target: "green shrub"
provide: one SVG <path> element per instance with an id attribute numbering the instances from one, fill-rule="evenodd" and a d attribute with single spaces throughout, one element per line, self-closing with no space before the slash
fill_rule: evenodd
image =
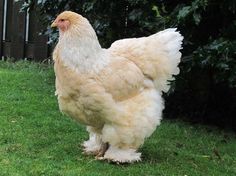
<path id="1" fill-rule="evenodd" d="M 210 122 L 219 125 L 235 127 L 236 123 L 235 112 L 236 114 L 236 29 L 236 1 L 230 0 L 223 1 L 217 0 L 196 0 L 191 3 L 187 3 L 179 4 L 172 13 L 172 16 L 176 16 L 177 20 L 176 24 L 185 37 L 183 55 L 183 59 L 181 65 L 181 73 L 177 78 L 174 93 L 167 97 L 167 109 L 169 116 L 185 116 L 195 121 Z"/>

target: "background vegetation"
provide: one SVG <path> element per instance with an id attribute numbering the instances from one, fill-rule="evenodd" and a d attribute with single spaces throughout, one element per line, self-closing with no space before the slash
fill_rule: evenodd
<path id="1" fill-rule="evenodd" d="M 58 13 L 65 10 L 71 10 L 79 13 L 88 18 L 95 29 L 97 33 L 102 46 L 107 47 L 114 41 L 121 38 L 146 36 L 169 27 L 177 27 L 184 37 L 183 51 L 183 56 L 181 66 L 181 72 L 173 84 L 173 88 L 166 97 L 167 101 L 166 107 L 166 116 L 171 117 L 188 117 L 188 120 L 205 122 L 209 122 L 223 126 L 227 125 L 234 128 L 236 125 L 236 25 L 236 0 L 195 0 L 191 1 L 187 0 L 121 0 L 120 1 L 112 0 L 107 1 L 102 0 L 29 0 L 23 5 L 26 7 L 39 4 L 41 8 L 37 9 L 43 14 L 47 14 L 44 20 L 47 25 L 53 20 Z M 51 35 L 51 43 L 57 38 L 57 33 L 48 28 L 46 32 Z"/>

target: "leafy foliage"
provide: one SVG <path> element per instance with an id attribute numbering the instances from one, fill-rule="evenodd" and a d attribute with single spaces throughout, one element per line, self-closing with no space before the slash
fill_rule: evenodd
<path id="1" fill-rule="evenodd" d="M 236 120 L 232 118 L 236 112 L 236 97 L 235 93 L 236 85 L 236 0 L 195 0 L 191 1 L 183 0 L 178 1 L 176 0 L 171 1 L 159 0 L 126 0 L 120 1 L 110 0 L 109 2 L 104 0 L 83 0 L 79 1 L 75 0 L 27 0 L 24 7 L 31 7 L 37 4 L 42 8 L 38 8 L 42 14 L 47 14 L 45 22 L 49 24 L 55 17 L 60 12 L 68 9 L 82 14 L 90 20 L 98 35 L 100 42 L 104 47 L 108 47 L 114 41 L 121 38 L 146 36 L 166 28 L 173 27 L 177 27 L 184 37 L 183 56 L 181 66 L 181 74 L 177 77 L 172 90 L 167 98 L 167 112 L 172 116 L 185 115 L 189 117 L 197 117 L 201 116 L 205 119 L 211 119 L 215 122 L 217 117 L 220 124 L 225 119 L 227 123 L 234 125 Z M 57 37 L 55 32 L 48 28 L 47 33 L 51 34 L 52 41 L 54 41 Z"/>
<path id="2" fill-rule="evenodd" d="M 104 0 L 99 1 L 97 0 L 84 0 L 78 1 L 74 0 L 70 1 L 66 0 L 29 0 L 25 1 L 24 8 L 33 7 L 37 5 L 41 7 L 40 10 L 41 14 L 46 15 L 46 19 L 45 22 L 49 25 L 55 19 L 56 15 L 65 10 L 71 10 L 79 13 L 88 18 L 91 23 L 96 31 L 101 43 L 104 47 L 108 47 L 115 40 L 127 37 L 136 37 L 148 35 L 165 27 L 161 24 L 165 21 L 159 21 L 160 15 L 158 18 L 156 15 L 158 9 L 152 10 L 154 6 L 159 7 L 155 4 L 161 4 L 162 0 L 157 1 L 153 0 L 149 1 L 137 0 L 128 0 L 118 1 L 112 0 L 108 2 Z M 56 34 L 49 27 L 47 30 L 47 33 L 52 34 Z M 51 35 L 52 39 L 56 38 L 55 36 Z"/>
<path id="3" fill-rule="evenodd" d="M 181 66 L 181 73 L 176 82 L 175 93 L 170 95 L 167 99 L 170 103 L 167 110 L 173 112 L 172 116 L 180 114 L 190 117 L 198 121 L 211 122 L 217 123 L 219 125 L 223 125 L 227 124 L 235 127 L 236 123 L 236 119 L 234 118 L 236 111 L 236 59 L 236 2 L 229 0 L 224 1 L 214 0 L 195 0 L 195 1 L 178 4 L 174 11 L 169 14 L 173 17 L 176 16 L 177 20 L 176 24 L 184 36 L 185 37 L 183 55 L 183 60 Z"/>

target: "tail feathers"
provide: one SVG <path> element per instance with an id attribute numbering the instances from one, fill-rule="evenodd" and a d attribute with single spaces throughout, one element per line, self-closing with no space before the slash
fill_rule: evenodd
<path id="1" fill-rule="evenodd" d="M 168 81 L 173 80 L 174 80 L 173 74 L 174 75 L 180 74 L 179 73 L 180 69 L 179 71 L 178 65 L 180 62 L 181 55 L 180 49 L 182 49 L 182 44 L 183 36 L 178 32 L 176 32 L 176 28 L 171 28 L 157 33 L 151 36 L 150 37 L 151 43 L 155 46 L 157 46 L 156 57 L 158 63 L 159 63 L 156 67 L 158 73 L 157 74 L 155 79 L 154 80 L 155 86 L 160 90 L 164 92 L 168 91 L 170 86 Z"/>
<path id="2" fill-rule="evenodd" d="M 109 49 L 112 52 L 117 55 L 127 58 L 133 62 L 141 69 L 143 73 L 148 79 L 153 80 L 156 88 L 161 91 L 166 92 L 169 90 L 169 80 L 174 80 L 173 75 L 179 74 L 179 70 L 178 65 L 180 61 L 181 55 L 180 49 L 182 44 L 183 36 L 174 28 L 167 29 L 147 37 L 138 38 L 134 38 L 119 40 L 113 43 Z"/>

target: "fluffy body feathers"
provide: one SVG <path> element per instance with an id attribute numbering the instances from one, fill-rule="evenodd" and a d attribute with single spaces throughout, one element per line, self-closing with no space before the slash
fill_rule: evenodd
<path id="1" fill-rule="evenodd" d="M 151 135 L 160 123 L 164 106 L 162 98 L 162 91 L 166 92 L 169 88 L 168 80 L 173 80 L 173 76 L 179 73 L 178 65 L 181 55 L 180 51 L 183 38 L 175 29 L 168 29 L 147 37 L 139 38 L 125 39 L 114 42 L 109 49 L 102 49 L 98 41 L 94 31 L 87 19 L 73 12 L 66 11 L 59 15 L 52 26 L 58 26 L 60 33 L 59 41 L 54 51 L 53 56 L 55 63 L 54 67 L 56 76 L 56 94 L 58 98 L 59 107 L 61 111 L 80 122 L 86 125 L 90 136 L 89 140 L 83 143 L 85 153 L 97 155 L 101 159 L 111 160 L 115 162 L 132 162 L 140 160 L 141 153 L 137 153 L 137 149 L 144 143 L 144 139 Z M 104 148 L 104 144 L 110 144 Z"/>

